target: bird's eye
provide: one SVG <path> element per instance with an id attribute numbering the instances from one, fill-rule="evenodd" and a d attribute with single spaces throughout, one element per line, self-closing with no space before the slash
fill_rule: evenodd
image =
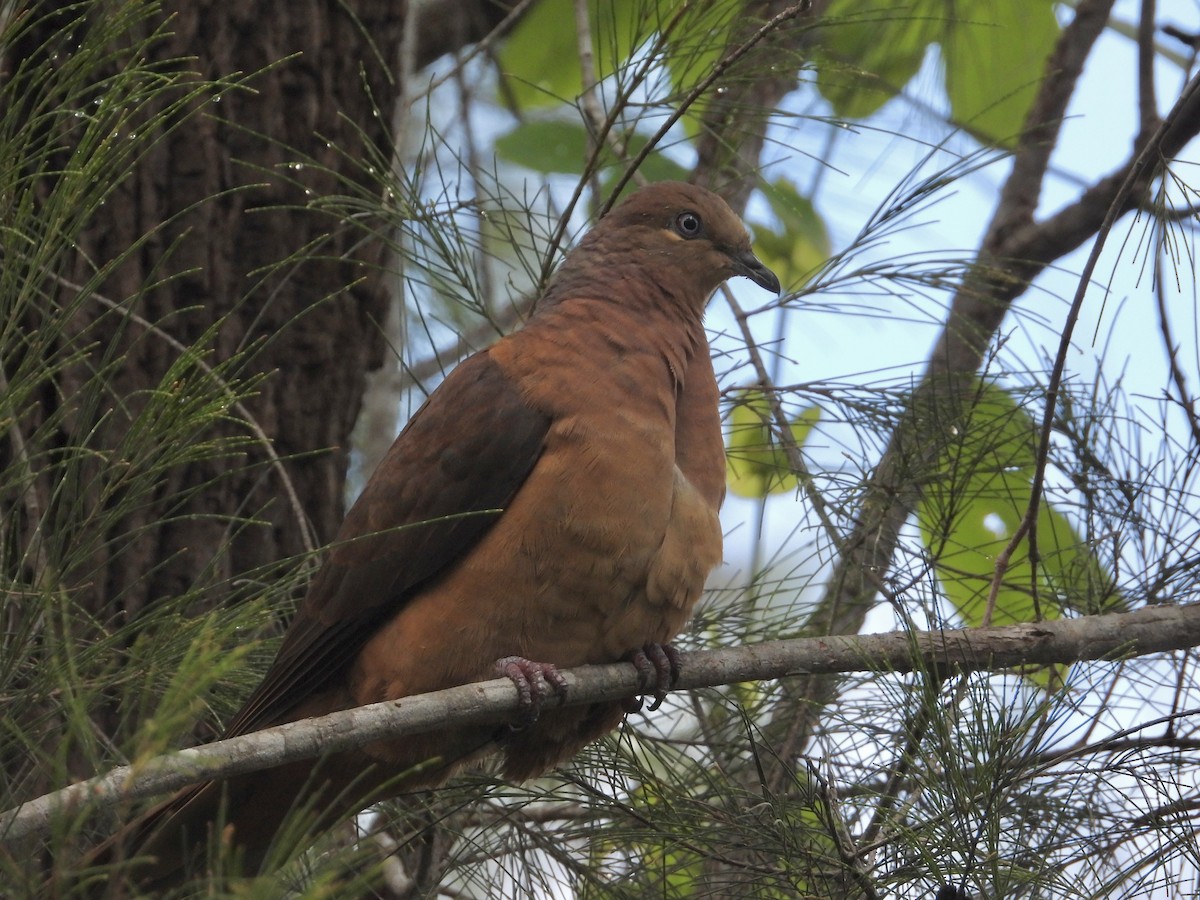
<path id="1" fill-rule="evenodd" d="M 677 233 L 686 239 L 694 238 L 700 235 L 704 229 L 700 218 L 696 213 L 689 211 L 681 212 L 676 218 L 675 223 L 675 229 Z"/>

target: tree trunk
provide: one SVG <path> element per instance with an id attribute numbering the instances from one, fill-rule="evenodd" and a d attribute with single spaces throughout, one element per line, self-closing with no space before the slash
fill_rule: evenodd
<path id="1" fill-rule="evenodd" d="M 413 70 L 491 30 L 507 13 L 506 5 L 488 0 L 424 8 L 413 39 L 405 41 L 406 4 L 384 0 L 279 3 L 172 0 L 143 29 L 162 28 L 166 37 L 152 46 L 155 57 L 216 80 L 241 73 L 245 83 L 165 130 L 77 237 L 77 251 L 49 287 L 52 309 L 82 297 L 62 344 L 87 350 L 48 382 L 26 431 L 59 419 L 59 446 L 88 448 L 92 476 L 109 466 L 149 392 L 170 386 L 169 370 L 180 358 L 179 343 L 208 348 L 207 365 L 217 365 L 243 347 L 253 348 L 237 370 L 240 377 L 263 376 L 247 406 L 251 417 L 269 438 L 298 497 L 299 509 L 287 496 L 262 447 L 172 467 L 152 500 L 125 515 L 85 563 L 60 574 L 75 602 L 106 629 L 131 620 L 158 601 L 205 588 L 197 608 L 227 603 L 235 580 L 329 540 L 341 519 L 349 437 L 361 404 L 367 372 L 381 364 L 386 347 L 379 330 L 388 300 L 379 264 L 387 262 L 381 242 L 310 203 L 333 194 L 380 192 L 363 160 L 390 157 L 390 116 L 401 94 L 400 69 Z M 27 54 L 71 53 L 80 38 L 65 28 L 69 11 L 46 16 L 9 50 L 8 65 L 20 65 Z M 72 406 L 80 386 L 110 364 L 104 409 L 80 411 Z M 79 501 L 93 511 L 109 501 L 87 471 L 79 481 Z M 98 286 L 99 299 L 77 289 L 121 254 L 128 254 Z M 35 541 L 28 508 L 23 544 Z M 90 14 L 95 25 L 107 10 L 98 2 Z M 74 625 L 78 641 L 88 641 L 82 622 Z M 118 719 L 98 723 L 110 737 Z M 74 148 L 67 146 L 56 163 L 66 165 Z M 43 494 L 59 489 L 46 475 Z M 105 299 L 129 308 L 116 315 Z"/>

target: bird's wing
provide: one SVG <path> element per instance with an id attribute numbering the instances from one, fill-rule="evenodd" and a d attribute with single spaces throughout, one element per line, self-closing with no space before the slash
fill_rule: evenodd
<path id="1" fill-rule="evenodd" d="M 527 405 L 519 388 L 484 351 L 461 363 L 409 421 L 349 512 L 332 549 L 286 633 L 277 656 L 260 685 L 228 726 L 226 738 L 274 725 L 290 709 L 338 674 L 352 661 L 369 635 L 429 582 L 461 559 L 497 520 L 537 463 L 551 421 L 548 415 Z"/>

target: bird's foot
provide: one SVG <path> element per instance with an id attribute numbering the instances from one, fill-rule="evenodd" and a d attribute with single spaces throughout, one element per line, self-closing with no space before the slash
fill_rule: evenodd
<path id="1" fill-rule="evenodd" d="M 516 721 L 512 727 L 517 730 L 529 727 L 539 718 L 542 704 L 552 691 L 565 701 L 568 688 L 566 679 L 553 664 L 536 662 L 517 656 L 500 658 L 495 664 L 495 671 L 498 676 L 505 677 L 512 681 L 519 694 L 519 708 Z"/>
<path id="2" fill-rule="evenodd" d="M 647 693 L 653 695 L 654 699 L 646 711 L 655 711 L 660 707 L 668 692 L 678 680 L 681 668 L 680 656 L 673 646 L 669 644 L 648 643 L 642 648 L 631 653 L 628 659 L 638 672 L 640 687 Z M 644 697 L 638 696 L 624 701 L 625 712 L 636 712 L 642 709 Z"/>

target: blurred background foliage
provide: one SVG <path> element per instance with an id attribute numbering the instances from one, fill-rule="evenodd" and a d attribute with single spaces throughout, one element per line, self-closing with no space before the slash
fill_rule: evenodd
<path id="1" fill-rule="evenodd" d="M 2 615 L 0 789 L 4 808 L 113 766 L 214 737 L 256 679 L 343 510 L 407 416 L 456 361 L 519 324 L 564 251 L 620 195 L 647 181 L 688 178 L 718 190 L 746 216 L 761 254 L 787 291 L 775 300 L 735 283 L 715 296 L 707 320 L 723 396 L 729 463 L 726 561 L 680 646 L 685 650 L 800 635 L 1006 624 L 1194 600 L 1200 419 L 1195 283 L 1195 5 L 1176 2 L 921 0 L 898 3 L 651 0 L 200 5 L 124 0 L 0 5 L 0 561 Z M 281 843 L 275 875 L 236 878 L 220 849 L 181 896 L 443 897 L 927 897 L 948 886 L 973 897 L 1176 897 L 1196 894 L 1197 702 L 1192 652 L 1040 670 L 784 679 L 678 695 L 535 784 L 514 787 L 480 770 L 435 793 L 388 804 L 305 847 Z M 120 871 L 87 871 L 84 850 L 137 803 L 64 811 L 48 834 L 0 844 L 0 883 L 10 896 L 128 896 Z"/>

